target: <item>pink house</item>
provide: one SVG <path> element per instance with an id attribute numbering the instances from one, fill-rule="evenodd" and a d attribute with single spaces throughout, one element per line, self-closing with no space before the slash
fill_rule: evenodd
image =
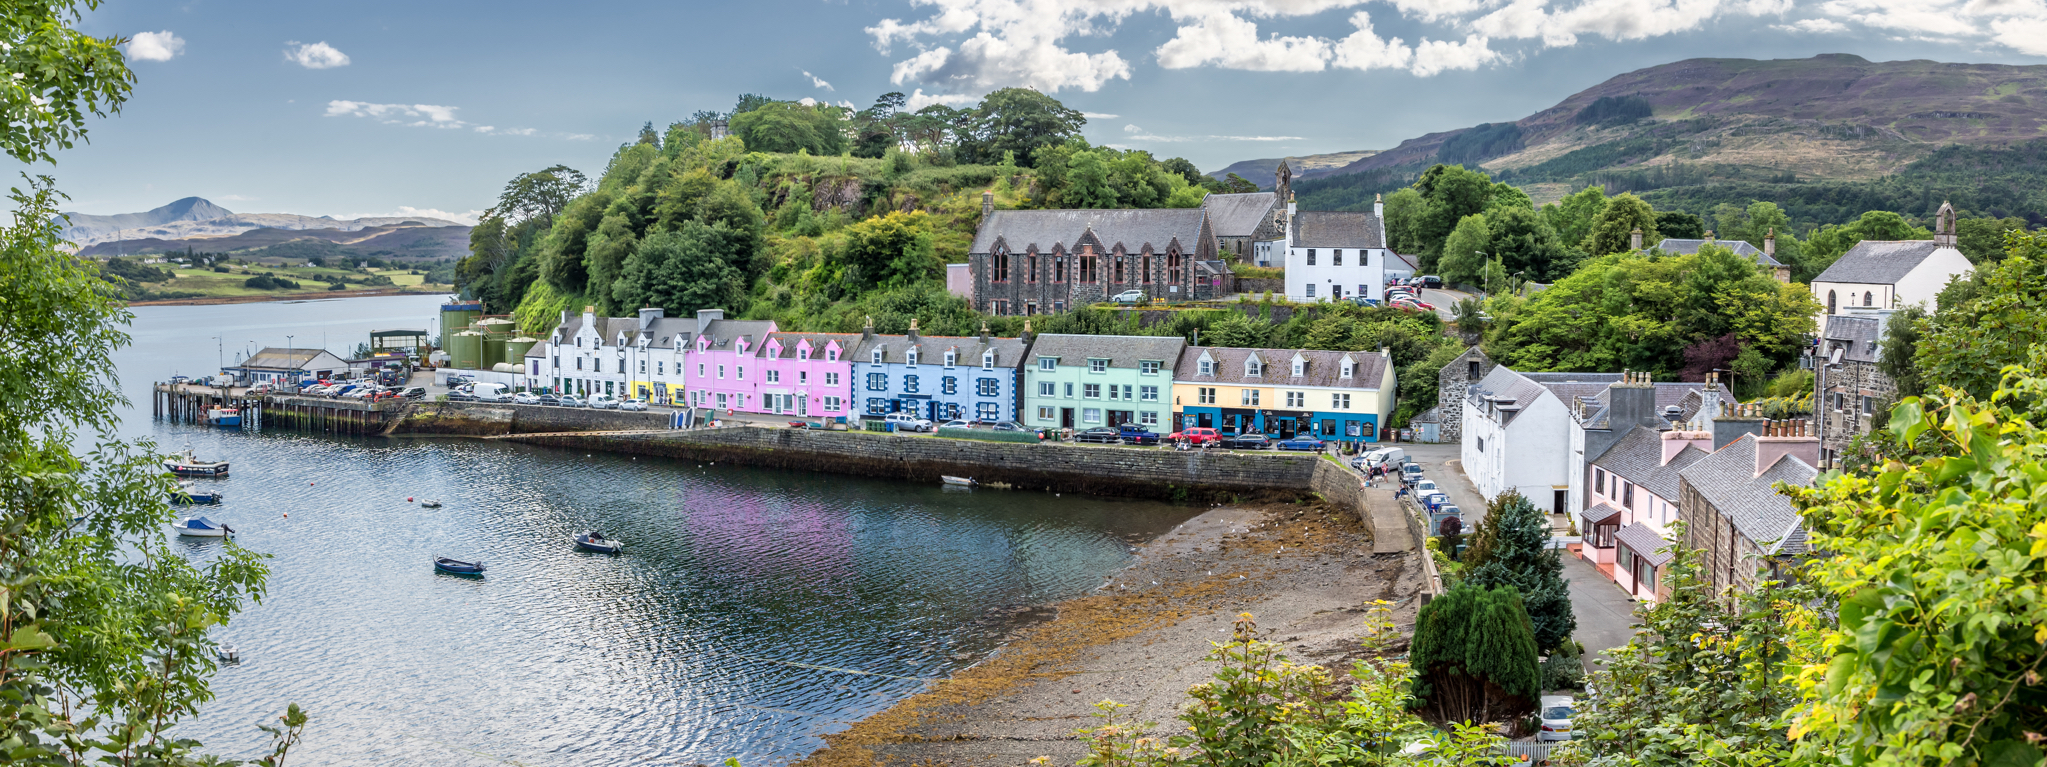
<path id="1" fill-rule="evenodd" d="M 806 418 L 845 419 L 851 406 L 851 365 L 846 356 L 861 336 L 856 334 L 803 333 L 775 332 L 769 335 L 758 356 L 757 405 L 748 410 Z"/>
<path id="2" fill-rule="evenodd" d="M 1679 519 L 1679 472 L 1708 457 L 1714 449 L 1712 432 L 1684 428 L 1662 431 L 1638 425 L 1592 462 L 1588 506 L 1580 520 L 1584 543 L 1578 554 L 1635 598 L 1645 601 L 1660 600 L 1664 567 L 1674 556 L 1664 549 L 1670 545 L 1669 525 Z"/>
<path id="3" fill-rule="evenodd" d="M 692 406 L 734 411 L 759 412 L 761 401 L 762 362 L 759 351 L 776 329 L 774 321 L 725 320 L 721 309 L 698 310 L 698 335 L 691 344 L 691 351 L 685 363 L 686 384 Z"/>

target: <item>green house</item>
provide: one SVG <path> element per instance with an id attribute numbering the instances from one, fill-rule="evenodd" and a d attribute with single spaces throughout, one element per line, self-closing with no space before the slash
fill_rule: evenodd
<path id="1" fill-rule="evenodd" d="M 1114 336 L 1046 334 L 1036 337 L 1026 360 L 1022 422 L 1028 427 L 1081 429 L 1135 423 L 1155 431 L 1168 430 L 1172 413 L 1171 399 L 1174 371 L 1186 340 L 1178 337 Z"/>

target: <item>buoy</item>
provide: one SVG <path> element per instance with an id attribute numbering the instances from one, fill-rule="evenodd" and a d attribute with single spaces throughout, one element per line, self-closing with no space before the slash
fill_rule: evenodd
<path id="1" fill-rule="evenodd" d="M 315 483 L 309 481 L 309 486 L 311 486 L 315 485 Z"/>
<path id="2" fill-rule="evenodd" d="M 409 503 L 414 501 L 413 497 L 409 497 L 405 500 Z"/>
<path id="3" fill-rule="evenodd" d="M 284 513 L 283 516 L 284 518 L 288 518 L 288 513 Z"/>

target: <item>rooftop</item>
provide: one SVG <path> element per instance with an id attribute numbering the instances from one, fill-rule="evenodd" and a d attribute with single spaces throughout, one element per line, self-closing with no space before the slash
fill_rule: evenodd
<path id="1" fill-rule="evenodd" d="M 1215 347 L 1187 347 L 1174 370 L 1175 382 L 1212 382 L 1220 384 L 1346 388 L 1376 391 L 1382 382 L 1387 361 L 1376 352 L 1363 352 Z M 1246 374 L 1246 362 L 1255 353 L 1262 364 L 1261 376 L 1253 377 Z M 1292 361 L 1297 355 L 1305 361 L 1303 376 L 1292 376 Z M 1206 375 L 1200 373 L 1200 360 L 1205 356 L 1214 362 L 1213 373 Z M 1353 363 L 1352 377 L 1346 379 L 1341 377 L 1343 361 L 1347 356 Z"/>
<path id="2" fill-rule="evenodd" d="M 1062 365 L 1084 365 L 1088 359 L 1107 358 L 1111 367 L 1136 369 L 1141 360 L 1159 360 L 1168 376 L 1175 369 L 1186 340 L 1177 336 L 1164 337 L 1142 336 L 1107 336 L 1044 334 L 1035 338 L 1031 348 L 1032 358 L 1057 357 Z"/>
<path id="3" fill-rule="evenodd" d="M 1776 492 L 1773 486 L 1780 481 L 1795 485 L 1809 485 L 1818 471 L 1795 457 L 1784 456 L 1759 476 L 1754 472 L 1758 442 L 1754 434 L 1741 436 L 1680 472 L 1682 480 L 1693 487 L 1703 498 L 1729 520 L 1742 535 L 1755 542 L 1771 555 L 1803 553 L 1806 549 L 1806 536 L 1800 519 L 1788 498 Z"/>
<path id="4" fill-rule="evenodd" d="M 1292 246 L 1301 247 L 1384 248 L 1383 226 L 1378 216 L 1372 213 L 1343 211 L 1302 211 L 1292 215 Z"/>
<path id="5" fill-rule="evenodd" d="M 1893 241 L 1865 240 L 1852 247 L 1817 277 L 1814 282 L 1881 284 L 1895 284 L 1943 246 L 1931 240 Z"/>
<path id="6" fill-rule="evenodd" d="M 1010 252 L 1025 252 L 1035 248 L 1038 253 L 1050 253 L 1057 247 L 1071 251 L 1086 232 L 1092 231 L 1107 253 L 1120 244 L 1126 252 L 1137 253 L 1149 246 L 1153 252 L 1163 253 L 1175 243 L 1180 251 L 1191 253 L 1196 249 L 1206 213 L 1202 208 L 1184 209 L 1098 210 L 997 210 L 987 215 L 977 232 L 969 253 L 992 253 L 998 244 Z"/>

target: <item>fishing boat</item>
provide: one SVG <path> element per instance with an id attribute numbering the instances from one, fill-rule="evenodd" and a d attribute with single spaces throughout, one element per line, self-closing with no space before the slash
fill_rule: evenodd
<path id="1" fill-rule="evenodd" d="M 234 644 L 227 642 L 222 642 L 214 649 L 218 662 L 225 664 L 235 664 L 241 661 L 239 650 Z"/>
<path id="2" fill-rule="evenodd" d="M 213 426 L 225 428 L 240 428 L 242 417 L 238 408 L 213 408 L 206 411 L 207 421 Z"/>
<path id="3" fill-rule="evenodd" d="M 171 455 L 171 460 L 165 461 L 164 465 L 173 475 L 192 477 L 211 477 L 215 478 L 226 477 L 229 471 L 229 463 L 225 461 L 206 461 L 197 458 L 193 450 L 188 446 L 183 452 Z"/>
<path id="4" fill-rule="evenodd" d="M 203 516 L 184 517 L 174 525 L 179 535 L 189 537 L 224 537 L 234 533 L 232 528 Z"/>
<path id="5" fill-rule="evenodd" d="M 942 475 L 942 482 L 946 485 L 969 487 L 976 485 L 974 479 L 947 475 Z"/>
<path id="6" fill-rule="evenodd" d="M 217 490 L 201 490 L 196 488 L 195 483 L 186 480 L 177 482 L 178 489 L 171 494 L 171 502 L 175 505 L 212 505 L 221 503 L 224 499 L 224 492 Z"/>
<path id="7" fill-rule="evenodd" d="M 592 531 L 574 537 L 574 542 L 578 549 L 599 553 L 615 554 L 622 553 L 622 543 L 612 539 L 605 538 L 598 532 Z"/>
<path id="8" fill-rule="evenodd" d="M 436 570 L 445 573 L 459 575 L 482 575 L 486 568 L 482 562 L 467 562 L 444 557 L 434 557 L 433 563 Z"/>
<path id="9" fill-rule="evenodd" d="M 437 500 L 428 499 L 420 502 L 420 506 L 423 508 L 442 508 L 442 503 Z"/>

